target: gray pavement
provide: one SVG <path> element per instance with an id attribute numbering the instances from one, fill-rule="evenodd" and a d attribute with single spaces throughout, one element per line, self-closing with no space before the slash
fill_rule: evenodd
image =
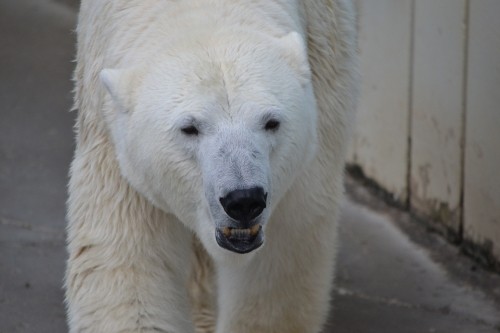
<path id="1" fill-rule="evenodd" d="M 451 276 L 446 265 L 433 258 L 434 248 L 422 248 L 415 243 L 401 230 L 390 215 L 378 213 L 358 204 L 347 202 L 343 208 L 343 216 L 341 226 L 342 245 L 339 259 L 332 321 L 331 332 L 340 333 L 356 332 L 363 333 L 375 332 L 424 333 L 482 333 L 500 331 L 500 305 L 482 289 L 467 282 L 460 276 Z M 440 250 L 455 254 L 456 260 L 473 265 L 470 260 L 457 254 L 451 245 L 442 242 Z M 495 281 L 500 288 L 500 278 L 492 274 L 477 272 L 490 281 Z M 435 234 L 426 237 L 437 237 Z"/>
<path id="2" fill-rule="evenodd" d="M 71 78 L 77 0 L 0 0 L 0 333 L 31 332 L 61 333 L 68 331 L 65 322 L 62 283 L 66 254 L 64 242 L 66 186 L 68 169 L 73 147 L 73 121 L 75 114 L 68 112 L 71 105 Z M 433 247 L 427 248 L 421 246 L 399 228 L 400 219 L 391 214 L 375 212 L 359 204 L 346 202 L 343 211 L 341 232 L 343 244 L 341 248 L 332 314 L 325 331 L 339 333 L 487 333 L 500 332 L 500 306 L 497 299 L 500 277 L 474 267 L 473 279 L 465 279 L 460 273 L 451 269 Z M 472 263 L 446 244 L 440 244 L 438 252 L 448 252 L 447 261 L 463 263 L 462 267 L 471 267 Z"/>

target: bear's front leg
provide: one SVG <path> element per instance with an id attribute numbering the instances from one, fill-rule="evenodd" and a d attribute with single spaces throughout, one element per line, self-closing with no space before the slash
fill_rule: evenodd
<path id="1" fill-rule="evenodd" d="M 105 231 L 96 237 L 80 236 L 70 242 L 70 255 L 66 279 L 69 326 L 72 333 L 124 333 L 147 332 L 184 333 L 193 332 L 186 289 L 187 273 L 189 253 L 190 235 L 185 236 L 181 226 L 177 226 L 173 223 L 166 223 L 157 230 L 150 229 L 147 234 L 134 234 L 130 231 L 122 233 L 118 230 L 111 232 Z M 145 221 L 136 221 L 136 223 L 148 223 Z"/>
<path id="2" fill-rule="evenodd" d="M 69 329 L 71 333 L 143 333 L 147 332 L 190 333 L 194 332 L 190 311 L 186 285 L 189 276 L 192 236 L 175 218 L 156 209 L 125 184 L 121 184 L 109 191 L 104 189 L 97 192 L 91 182 L 97 180 L 92 177 L 82 177 L 86 172 L 77 171 L 79 164 L 78 158 L 74 163 L 72 179 L 70 185 L 68 243 L 69 257 L 66 274 L 66 297 Z M 119 175 L 113 175 L 98 180 L 109 184 L 118 179 Z"/>
<path id="3" fill-rule="evenodd" d="M 270 225 L 266 233 L 266 244 L 246 266 L 236 267 L 222 264 L 218 265 L 219 314 L 216 333 L 318 333 L 321 329 L 328 313 L 336 249 L 336 226 L 334 220 L 319 219 L 306 228 L 295 228 L 287 224 L 285 219 L 282 225 Z"/>

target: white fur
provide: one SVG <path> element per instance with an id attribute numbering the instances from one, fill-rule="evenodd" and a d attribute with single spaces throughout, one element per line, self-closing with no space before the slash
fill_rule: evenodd
<path id="1" fill-rule="evenodd" d="M 78 111 L 76 152 L 71 171 L 68 207 L 68 243 L 69 257 L 66 278 L 66 291 L 70 332 L 192 332 L 213 329 L 198 322 L 215 313 L 216 333 L 319 332 L 327 314 L 337 243 L 337 207 L 341 197 L 343 165 L 356 94 L 355 22 L 352 3 L 347 0 L 298 1 L 272 0 L 99 1 L 83 0 L 81 7 L 78 29 L 75 107 Z M 267 192 L 267 207 L 259 218 L 265 235 L 264 245 L 249 254 L 237 254 L 221 248 L 215 241 L 215 228 L 226 226 L 231 222 L 218 202 L 229 191 L 259 186 Z M 268 119 L 280 120 L 281 125 L 277 131 L 266 131 L 263 126 Z M 185 135 L 181 129 L 192 125 L 199 129 L 199 136 Z M 212 270 L 216 276 L 214 287 L 202 287 Z M 203 293 L 216 295 L 216 302 L 201 299 Z M 203 244 L 193 247 L 193 234 Z"/>

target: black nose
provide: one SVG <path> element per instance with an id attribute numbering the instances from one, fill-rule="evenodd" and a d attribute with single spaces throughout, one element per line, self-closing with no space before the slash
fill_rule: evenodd
<path id="1" fill-rule="evenodd" d="M 228 215 L 235 220 L 245 222 L 250 221 L 260 215 L 266 206 L 266 201 L 267 195 L 261 187 L 249 188 L 251 189 L 235 190 L 230 192 L 224 197 L 219 199 L 221 204 Z"/>

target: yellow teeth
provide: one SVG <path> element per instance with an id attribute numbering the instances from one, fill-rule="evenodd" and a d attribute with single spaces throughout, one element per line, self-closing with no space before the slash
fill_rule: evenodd
<path id="1" fill-rule="evenodd" d="M 250 228 L 245 229 L 235 228 L 226 227 L 222 228 L 222 232 L 226 238 L 232 237 L 232 236 L 236 237 L 255 236 L 257 235 L 261 228 L 261 227 L 258 223 Z"/>
<path id="2" fill-rule="evenodd" d="M 224 227 L 222 230 L 223 233 L 225 237 L 230 237 L 231 235 L 231 229 L 228 227 Z"/>
<path id="3" fill-rule="evenodd" d="M 259 231 L 261 227 L 259 224 L 257 224 L 255 225 L 248 230 L 250 230 L 250 234 L 253 236 L 255 236 Z"/>

